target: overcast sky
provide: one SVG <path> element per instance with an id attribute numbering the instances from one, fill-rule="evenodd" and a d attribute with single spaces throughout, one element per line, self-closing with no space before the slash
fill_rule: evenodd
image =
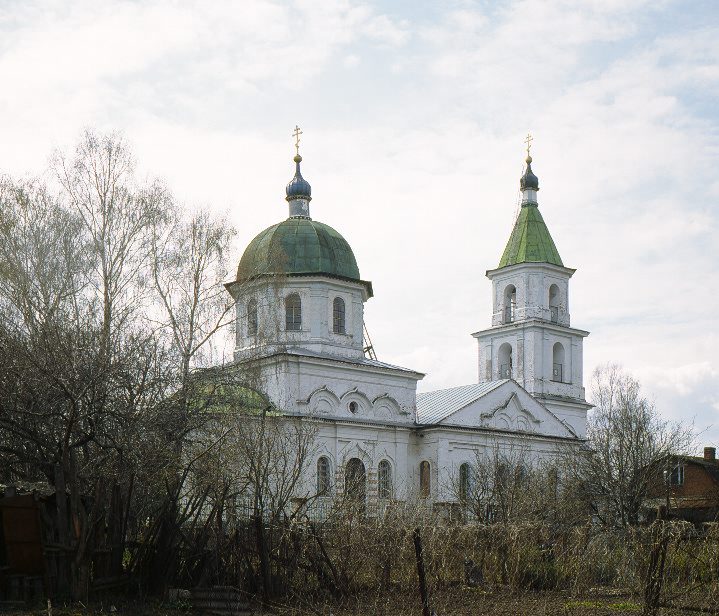
<path id="1" fill-rule="evenodd" d="M 367 303 L 366 320 L 379 359 L 426 372 L 421 391 L 477 382 L 477 349 L 471 333 L 490 326 L 490 286 L 483 273 L 497 265 L 515 219 L 526 132 L 533 132 L 533 169 L 540 179 L 539 206 L 566 266 L 578 269 L 570 284 L 571 324 L 592 333 L 585 343 L 585 385 L 595 366 L 612 360 L 637 375 L 666 418 L 695 418 L 698 429 L 708 428 L 698 443 L 719 445 L 719 172 L 719 11 L 715 1 L 559 0 L 502 2 L 305 0 L 282 2 L 259 0 L 196 2 L 159 1 L 107 2 L 5 0 L 0 3 L 0 172 L 20 176 L 40 174 L 54 148 L 71 149 L 84 127 L 124 132 L 144 173 L 164 178 L 179 200 L 227 212 L 239 231 L 234 261 L 256 233 L 288 216 L 283 188 L 293 175 L 291 129 L 302 126 L 303 173 L 313 186 L 312 216 L 340 231 L 353 247 L 363 278 L 373 281 L 375 297 Z"/>

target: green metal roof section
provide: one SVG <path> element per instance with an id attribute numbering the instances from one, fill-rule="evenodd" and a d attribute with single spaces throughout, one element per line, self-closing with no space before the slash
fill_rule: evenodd
<path id="1" fill-rule="evenodd" d="M 291 218 L 272 226 L 258 234 L 247 247 L 239 263 L 236 280 L 240 281 L 267 274 L 292 275 L 319 274 L 360 281 L 360 275 L 355 257 L 348 243 L 337 231 L 325 224 L 306 218 Z"/>
<path id="2" fill-rule="evenodd" d="M 548 229 L 536 204 L 522 204 L 520 212 L 499 264 L 499 268 L 516 264 L 531 262 L 548 263 L 564 267 L 563 263 Z"/>
<path id="3" fill-rule="evenodd" d="M 192 375 L 187 394 L 189 403 L 192 410 L 197 412 L 220 413 L 242 413 L 250 415 L 259 415 L 263 413 L 275 416 L 278 412 L 266 396 L 255 388 L 236 381 L 236 376 L 225 372 L 224 367 L 201 370 Z"/>

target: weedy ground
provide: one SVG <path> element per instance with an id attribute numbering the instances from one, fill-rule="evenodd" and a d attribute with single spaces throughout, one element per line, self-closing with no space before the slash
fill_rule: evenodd
<path id="1" fill-rule="evenodd" d="M 465 586 L 436 592 L 431 599 L 431 607 L 440 616 L 612 616 L 642 614 L 641 600 L 636 597 L 598 591 L 579 597 L 560 592 L 534 592 L 518 593 L 507 589 L 483 590 Z M 254 616 L 420 616 L 422 612 L 418 593 L 390 592 L 370 596 L 356 596 L 339 603 L 318 604 L 297 599 L 289 605 L 266 608 L 256 606 L 252 612 Z M 87 605 L 53 606 L 52 616 L 189 616 L 195 613 L 187 602 L 134 602 L 126 600 L 122 602 L 103 601 Z M 27 610 L 13 610 L 0 613 L 15 616 L 48 616 L 47 606 Z M 661 616 L 697 615 L 698 611 L 676 608 L 661 608 Z M 684 605 L 708 608 L 698 595 Z M 715 616 L 719 616 L 719 606 L 716 606 Z"/>

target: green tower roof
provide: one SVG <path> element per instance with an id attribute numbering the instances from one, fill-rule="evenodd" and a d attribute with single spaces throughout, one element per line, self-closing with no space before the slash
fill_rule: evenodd
<path id="1" fill-rule="evenodd" d="M 540 262 L 563 266 L 562 260 L 546 225 L 536 204 L 523 204 L 499 264 L 499 268 L 511 265 L 528 262 Z"/>
<path id="2" fill-rule="evenodd" d="M 244 280 L 258 276 L 270 274 L 291 275 L 324 275 L 346 279 L 360 281 L 360 275 L 355 257 L 348 243 L 337 231 L 325 224 L 306 218 L 290 218 L 264 230 L 253 239 L 246 249 L 240 261 L 237 273 L 237 280 Z"/>
<path id="3" fill-rule="evenodd" d="M 499 268 L 522 263 L 547 263 L 564 267 L 563 263 L 537 205 L 536 193 L 539 189 L 538 179 L 531 169 L 532 158 L 529 154 L 528 146 L 525 171 L 520 181 L 520 189 L 522 193 L 522 200 L 521 209 L 499 264 Z"/>

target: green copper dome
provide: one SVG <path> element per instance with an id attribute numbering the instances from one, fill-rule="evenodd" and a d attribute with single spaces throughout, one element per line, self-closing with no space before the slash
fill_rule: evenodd
<path id="1" fill-rule="evenodd" d="M 240 261 L 237 273 L 237 281 L 246 280 L 257 276 L 269 274 L 292 275 L 323 275 L 345 279 L 361 281 L 355 257 L 348 243 L 337 231 L 325 224 L 306 218 L 290 218 L 264 230 L 253 239 L 246 249 Z"/>

